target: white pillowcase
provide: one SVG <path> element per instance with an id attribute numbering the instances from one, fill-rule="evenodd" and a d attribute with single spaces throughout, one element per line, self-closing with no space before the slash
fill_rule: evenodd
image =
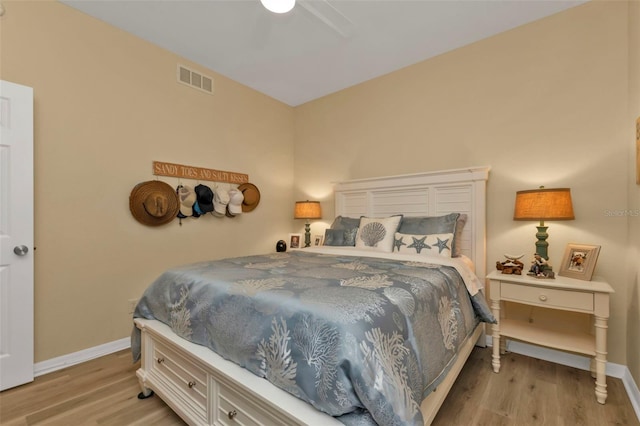
<path id="1" fill-rule="evenodd" d="M 356 242 L 355 246 L 359 248 L 372 249 L 378 251 L 391 253 L 393 249 L 394 236 L 402 219 L 402 215 L 378 218 L 361 217 L 359 226 L 356 237 Z"/>
<path id="2" fill-rule="evenodd" d="M 453 233 L 422 235 L 395 233 L 395 237 L 393 245 L 393 251 L 404 254 L 435 255 L 450 258 L 452 253 Z"/>

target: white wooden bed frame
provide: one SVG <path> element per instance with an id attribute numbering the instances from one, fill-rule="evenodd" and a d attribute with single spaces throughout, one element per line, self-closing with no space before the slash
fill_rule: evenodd
<path id="1" fill-rule="evenodd" d="M 174 334 L 169 327 L 155 320 L 135 319 L 136 326 L 142 331 L 142 355 L 141 366 L 137 372 L 142 391 L 139 397 L 144 398 L 155 392 L 179 415 L 190 425 L 328 425 L 341 423 L 234 363 L 222 358 L 208 348 L 188 342 Z M 456 212 L 466 213 L 468 217 L 463 234 L 461 249 L 475 264 L 477 275 L 483 283 L 486 271 L 485 240 L 486 183 L 490 167 L 472 168 L 440 171 L 398 176 L 354 180 L 335 184 L 335 214 L 354 218 L 363 215 L 380 217 L 401 213 L 407 216 L 436 216 Z M 456 361 L 444 381 L 423 401 L 421 408 L 426 426 L 431 423 L 476 343 L 484 343 L 484 327 L 481 323 L 462 347 Z"/>

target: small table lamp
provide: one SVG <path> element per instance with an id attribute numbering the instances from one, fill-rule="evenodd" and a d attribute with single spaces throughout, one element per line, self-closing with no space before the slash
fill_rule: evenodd
<path id="1" fill-rule="evenodd" d="M 295 203 L 294 218 L 297 219 L 306 219 L 305 230 L 305 247 L 309 247 L 311 242 L 310 231 L 310 219 L 321 219 L 322 217 L 320 202 L 316 201 L 308 201 L 298 201 Z"/>
<path id="2" fill-rule="evenodd" d="M 573 209 L 571 196 L 569 188 L 545 189 L 542 185 L 539 189 L 531 190 L 518 191 L 516 196 L 514 216 L 514 220 L 523 220 L 540 221 L 536 235 L 537 239 L 536 246 L 536 253 L 546 260 L 548 260 L 548 243 L 546 240 L 549 234 L 545 231 L 549 228 L 543 224 L 545 220 L 571 220 L 575 219 Z"/>

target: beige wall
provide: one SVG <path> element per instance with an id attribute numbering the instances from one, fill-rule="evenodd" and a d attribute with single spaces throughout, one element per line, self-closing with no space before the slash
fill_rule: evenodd
<path id="1" fill-rule="evenodd" d="M 484 165 L 492 166 L 488 186 L 488 268 L 511 252 L 534 253 L 535 223 L 512 221 L 513 204 L 516 190 L 546 187 L 566 186 L 572 189 L 576 220 L 568 222 L 549 222 L 550 261 L 559 266 L 567 242 L 603 245 L 595 273 L 606 278 L 617 292 L 612 297 L 609 346 L 610 361 L 626 365 L 629 279 L 628 271 L 628 217 L 609 217 L 606 212 L 626 209 L 628 205 L 629 158 L 628 83 L 628 8 L 625 2 L 593 2 L 518 28 L 298 107 L 295 111 L 295 185 L 297 193 L 312 187 L 318 193 L 330 194 L 330 182 L 347 179 Z M 330 213 L 334 206 L 328 195 L 322 205 Z M 324 224 L 316 224 L 314 233 Z"/>
<path id="2" fill-rule="evenodd" d="M 636 184 L 635 176 L 637 156 L 636 149 L 636 137 L 633 124 L 629 137 L 630 144 L 629 203 L 629 209 L 632 213 L 629 217 L 629 286 L 627 292 L 628 298 L 627 363 L 636 383 L 640 383 L 640 213 L 640 184 Z M 634 124 L 636 119 L 640 118 L 640 0 L 629 1 L 629 78 L 630 82 L 629 99 L 629 122 Z"/>
<path id="3" fill-rule="evenodd" d="M 0 78 L 35 88 L 35 114 L 35 361 L 41 361 L 126 337 L 132 328 L 127 299 L 139 297 L 146 286 L 168 266 L 207 259 L 273 250 L 276 240 L 291 232 L 293 164 L 292 108 L 215 74 L 215 96 L 209 96 L 176 82 L 176 63 L 198 67 L 170 53 L 56 2 L 3 1 L 6 12 L 1 21 Z M 252 212 L 235 219 L 203 217 L 156 228 L 142 226 L 129 213 L 128 198 L 133 185 L 152 178 L 151 163 L 155 160 L 247 173 L 263 195 L 259 206 Z M 178 179 L 161 178 L 175 187 Z"/>

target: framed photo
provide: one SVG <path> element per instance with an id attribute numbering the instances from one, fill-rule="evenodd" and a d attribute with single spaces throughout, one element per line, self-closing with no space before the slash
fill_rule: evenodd
<path id="1" fill-rule="evenodd" d="M 316 235 L 314 235 L 313 244 L 313 246 L 322 246 L 323 244 L 324 235 L 318 234 Z"/>
<path id="2" fill-rule="evenodd" d="M 293 249 L 301 248 L 301 234 L 289 234 L 289 246 L 292 250 Z"/>
<path id="3" fill-rule="evenodd" d="M 597 245 L 589 245 L 569 243 L 566 248 L 563 258 L 559 273 L 559 275 L 578 279 L 590 281 L 595 268 L 601 246 Z"/>

